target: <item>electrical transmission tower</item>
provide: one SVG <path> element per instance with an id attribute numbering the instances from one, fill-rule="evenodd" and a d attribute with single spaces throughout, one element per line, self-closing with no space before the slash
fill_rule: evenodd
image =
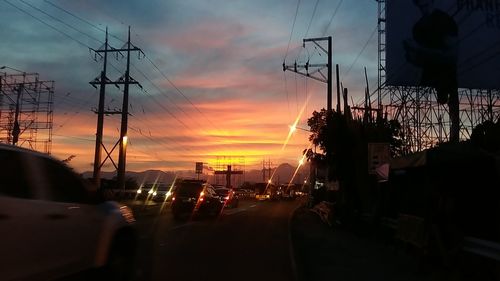
<path id="1" fill-rule="evenodd" d="M 95 87 L 99 84 L 100 90 L 98 108 L 96 112 L 97 116 L 97 126 L 95 150 L 93 178 L 96 185 L 100 186 L 100 175 L 101 169 L 108 159 L 117 170 L 117 188 L 125 189 L 126 153 L 128 140 L 127 133 L 128 128 L 129 86 L 135 84 L 142 88 L 142 86 L 129 75 L 130 71 L 130 56 L 131 52 L 137 52 L 144 55 L 142 50 L 132 45 L 130 41 L 130 26 L 128 29 L 128 39 L 124 46 L 119 49 L 112 48 L 108 43 L 108 33 L 106 28 L 106 36 L 104 45 L 99 49 L 94 51 L 96 55 L 103 59 L 103 69 L 99 77 L 95 78 L 90 84 Z M 104 115 L 112 115 L 115 114 L 121 114 L 121 122 L 120 137 L 110 150 L 107 149 L 103 142 Z M 105 111 L 104 108 L 106 85 L 124 86 L 122 109 L 121 111 Z M 109 53 L 123 56 L 123 52 L 126 52 L 127 63 L 125 73 L 115 81 L 111 81 L 107 76 L 107 58 Z M 119 148 L 118 164 L 113 160 L 112 155 L 117 147 Z M 102 161 L 102 152 L 103 148 L 106 153 L 106 157 Z"/>
<path id="2" fill-rule="evenodd" d="M 386 85 L 386 7 L 386 0 L 377 0 L 378 4 L 378 89 L 374 92 L 377 96 L 372 107 L 376 107 L 379 113 L 385 112 L 388 119 L 396 120 L 400 123 L 403 134 L 403 154 L 421 151 L 450 140 L 451 123 L 448 106 L 439 104 L 436 99 L 435 89 L 428 87 L 404 86 L 392 86 Z M 497 122 L 500 118 L 500 90 L 465 89 L 458 89 L 460 125 L 459 140 L 469 139 L 473 128 L 484 121 L 490 121 Z"/>
<path id="3" fill-rule="evenodd" d="M 19 73 L 9 74 L 5 72 L 0 72 L 0 143 L 7 143 L 28 148 L 50 154 L 52 142 L 54 81 L 40 81 L 38 73 L 26 73 L 3 65 L 0 69 L 4 69 L 8 68 L 14 70 Z"/>

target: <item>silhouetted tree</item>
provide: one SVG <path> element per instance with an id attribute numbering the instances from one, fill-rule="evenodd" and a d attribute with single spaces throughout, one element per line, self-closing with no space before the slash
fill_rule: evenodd
<path id="1" fill-rule="evenodd" d="M 473 129 L 470 140 L 472 144 L 485 150 L 491 152 L 496 152 L 500 151 L 500 120 L 495 123 L 491 121 L 486 121 L 478 125 Z"/>
<path id="2" fill-rule="evenodd" d="M 389 121 L 381 119 L 376 122 L 364 122 L 360 119 L 352 119 L 341 113 L 333 111 L 329 113 L 323 108 L 320 112 L 314 111 L 312 115 L 308 120 L 311 133 L 309 140 L 322 151 L 316 153 L 311 149 L 305 152 L 307 156 L 308 160 L 318 163 L 324 163 L 328 168 L 328 178 L 331 180 L 338 180 L 340 184 L 340 192 L 345 204 L 348 209 L 356 209 L 362 204 L 358 190 L 362 188 L 366 188 L 368 175 L 367 171 L 368 143 L 389 143 L 392 156 L 396 156 L 402 154 L 402 133 L 400 124 L 394 120 Z"/>

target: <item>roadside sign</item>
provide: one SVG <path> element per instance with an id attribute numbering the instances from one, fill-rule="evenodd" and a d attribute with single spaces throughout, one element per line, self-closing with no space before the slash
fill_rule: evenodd
<path id="1" fill-rule="evenodd" d="M 389 143 L 368 143 L 368 173 L 371 174 L 377 174 L 376 170 L 378 167 L 382 165 L 390 162 L 390 148 Z"/>
<path id="2" fill-rule="evenodd" d="M 203 162 L 196 162 L 196 166 L 195 173 L 198 174 L 202 174 L 203 170 Z"/>

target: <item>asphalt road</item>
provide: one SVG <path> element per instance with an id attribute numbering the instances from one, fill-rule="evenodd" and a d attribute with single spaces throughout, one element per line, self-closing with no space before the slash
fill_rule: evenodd
<path id="1" fill-rule="evenodd" d="M 206 218 L 183 222 L 174 221 L 167 204 L 161 209 L 161 205 L 133 206 L 136 215 L 139 238 L 138 259 L 134 280 L 277 280 L 295 280 L 296 272 L 289 237 L 289 220 L 292 212 L 299 205 L 298 201 L 263 202 L 249 201 L 241 201 L 238 208 L 225 210 L 219 218 Z"/>

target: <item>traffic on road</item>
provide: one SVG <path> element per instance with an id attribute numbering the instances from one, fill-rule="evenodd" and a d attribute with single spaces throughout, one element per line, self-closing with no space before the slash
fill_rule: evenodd
<path id="1" fill-rule="evenodd" d="M 234 280 L 236 275 L 241 280 L 256 280 L 263 274 L 273 276 L 272 280 L 292 280 L 294 275 L 293 257 L 289 237 L 289 217 L 301 201 L 278 201 L 278 189 L 271 187 L 263 193 L 273 195 L 267 201 L 257 200 L 257 192 L 250 190 L 216 187 L 203 180 L 179 179 L 167 189 L 161 189 L 156 185 L 144 186 L 134 191 L 122 192 L 97 190 L 93 185 L 74 172 L 65 164 L 44 154 L 13 146 L 0 145 L 0 161 L 9 165 L 0 171 L 0 228 L 1 232 L 0 247 L 5 254 L 0 255 L 0 280 Z"/>

